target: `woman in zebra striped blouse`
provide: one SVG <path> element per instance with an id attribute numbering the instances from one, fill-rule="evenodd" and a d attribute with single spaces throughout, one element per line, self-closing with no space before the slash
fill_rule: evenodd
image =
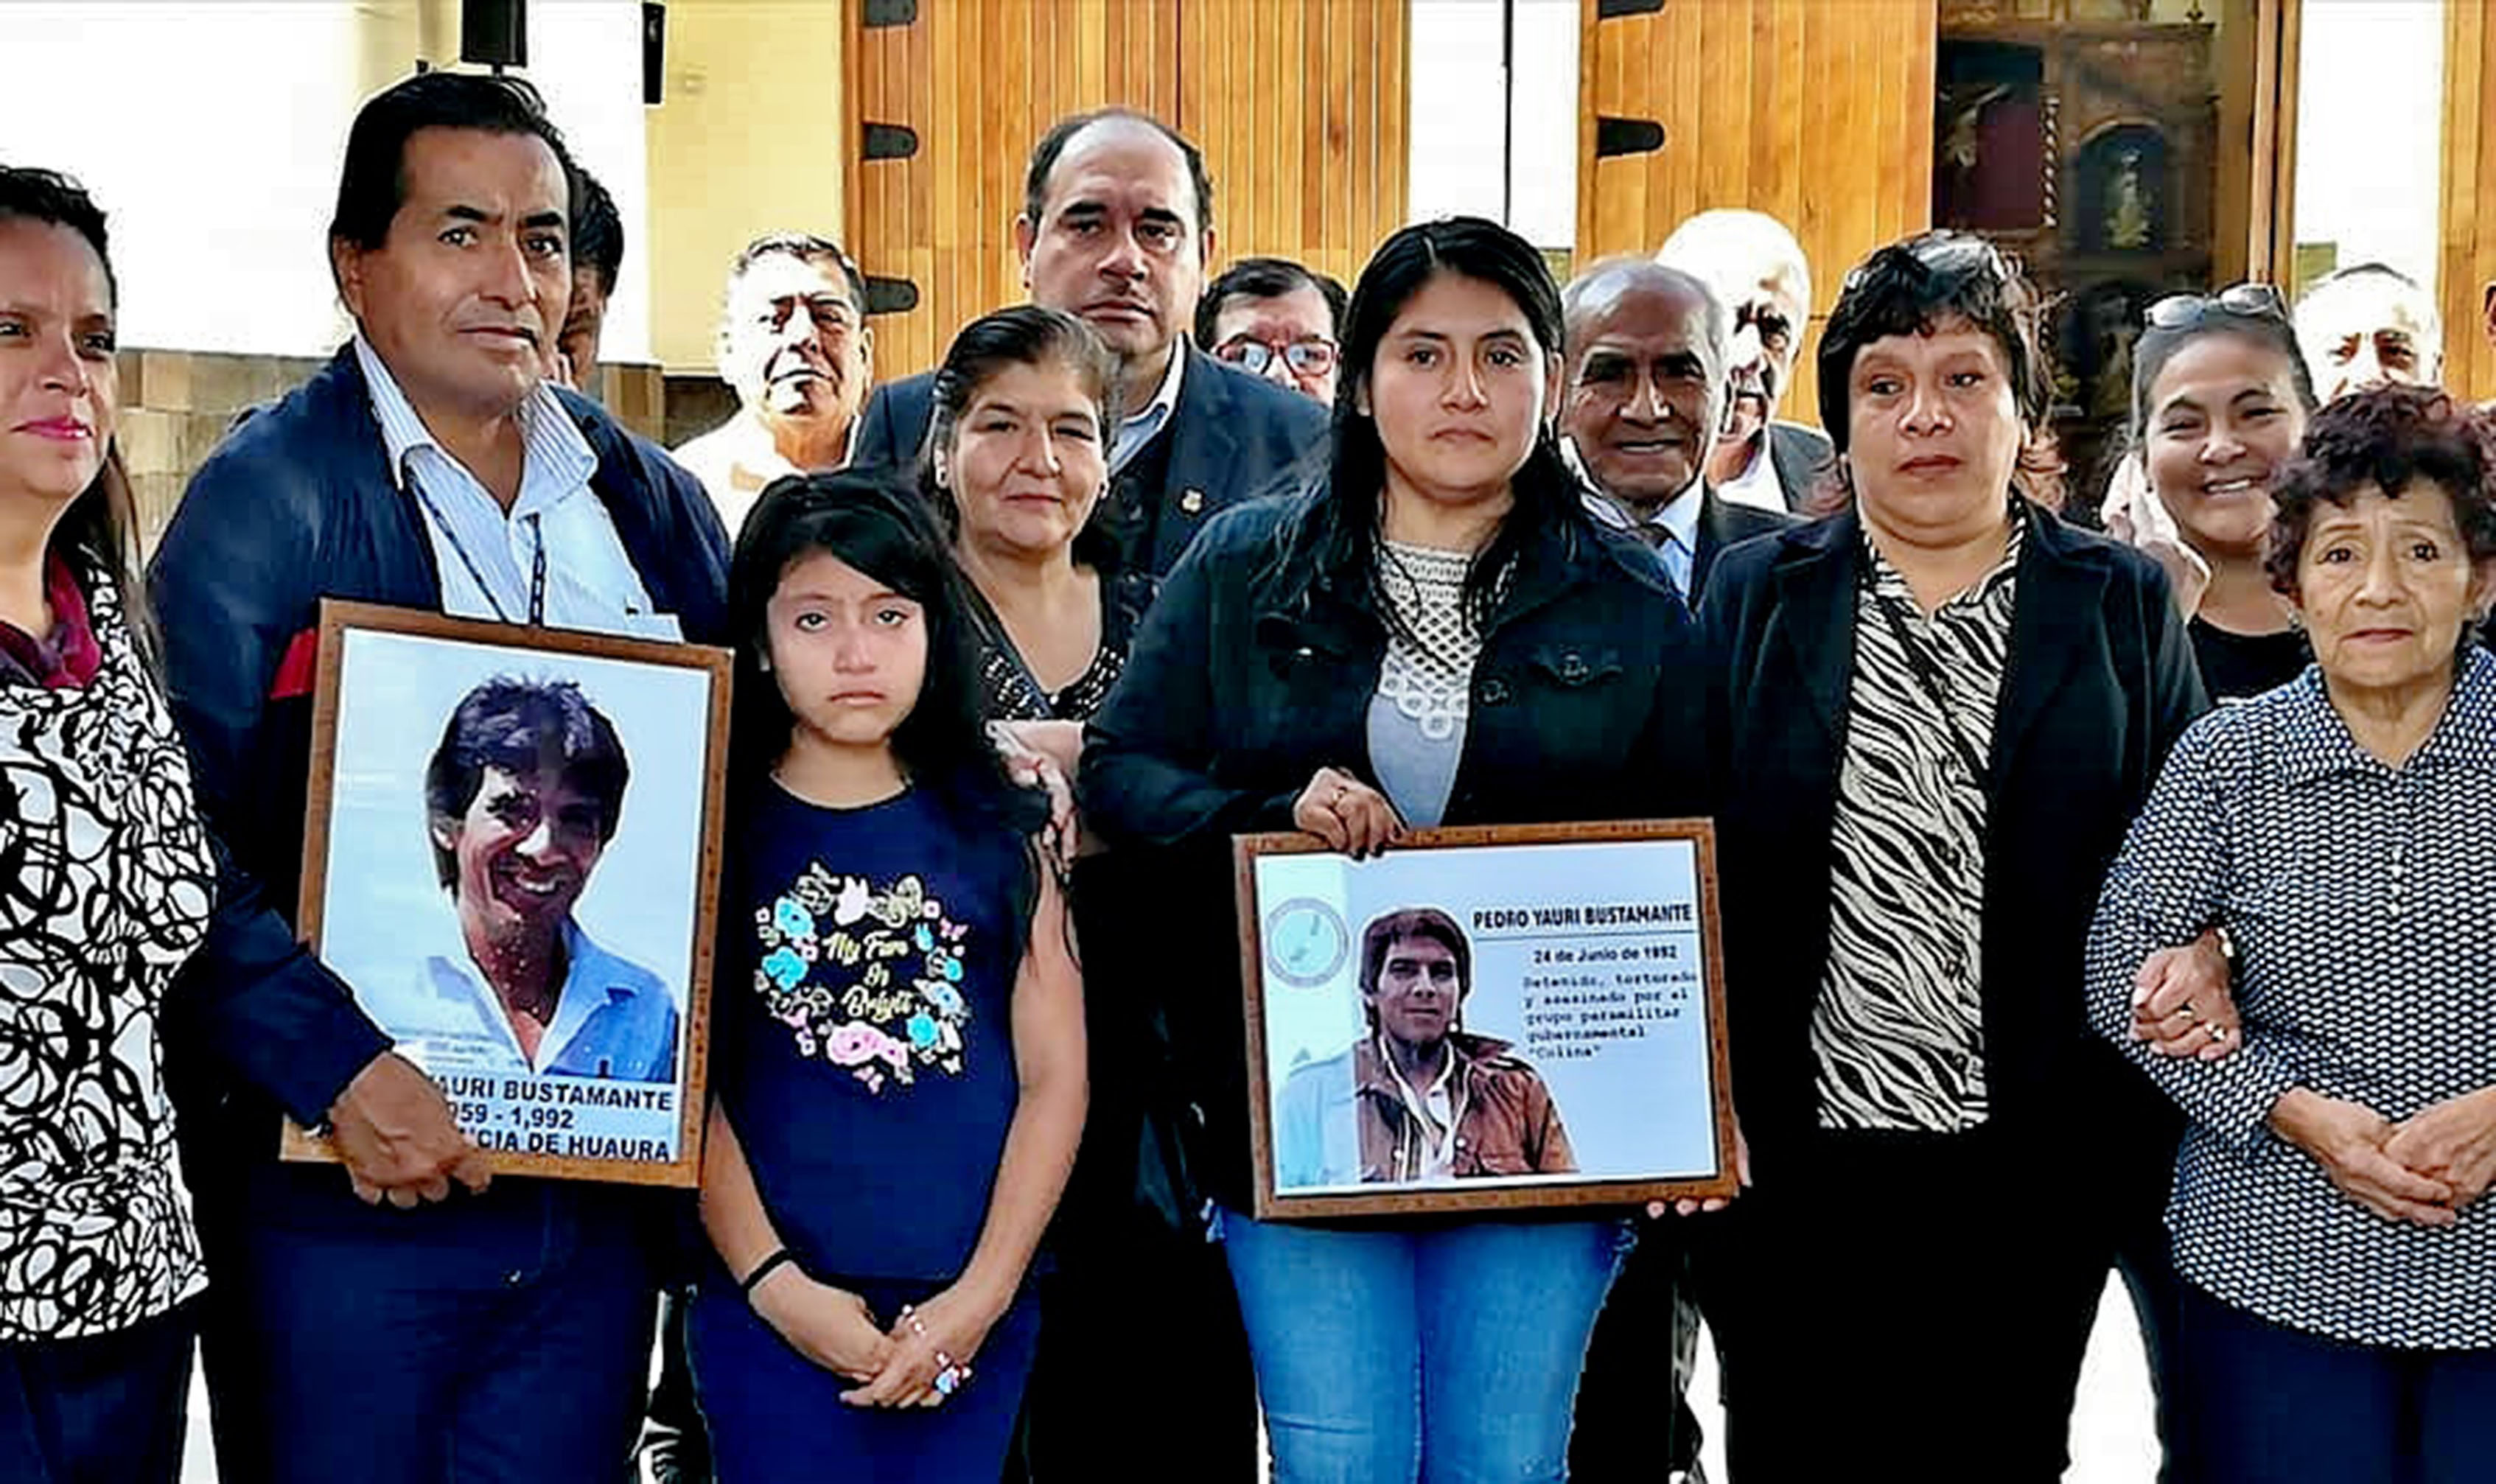
<path id="1" fill-rule="evenodd" d="M 1834 515 L 1727 553 L 1704 600 L 1735 1091 L 1754 1157 L 1755 1191 L 1732 1213 L 1705 1298 L 1725 1345 L 1730 1455 L 1737 1478 L 1835 1478 L 1914 1467 L 1918 1477 L 2051 1481 L 2062 1472 L 2070 1400 L 2097 1301 L 2119 1247 L 2155 1252 L 2155 1216 L 2175 1126 L 2142 1080 L 2085 1034 L 2080 958 L 2097 885 L 2168 747 L 2205 702 L 2164 574 L 2140 554 L 2065 525 L 2028 492 L 2053 483 L 2037 299 L 2014 266 L 1981 239 L 1935 232 L 1877 251 L 1849 276 L 1819 351 L 1821 411 L 1853 500 Z"/>

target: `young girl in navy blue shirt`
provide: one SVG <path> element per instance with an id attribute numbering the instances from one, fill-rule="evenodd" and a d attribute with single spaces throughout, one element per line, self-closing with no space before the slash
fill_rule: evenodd
<path id="1" fill-rule="evenodd" d="M 1033 1350 L 1037 1314 L 1024 1279 L 1069 1173 L 1086 1100 L 1080 987 L 1055 876 L 1033 842 L 1046 803 L 1011 785 L 981 726 L 973 634 L 957 574 L 920 501 L 867 476 L 838 473 L 781 479 L 765 491 L 737 540 L 730 586 L 737 636 L 735 793 L 723 891 L 711 1110 L 702 1182 L 702 1221 L 719 1260 L 698 1292 L 691 1316 L 692 1368 L 723 1484 L 808 1480 L 994 1479 L 1000 1475 Z"/>

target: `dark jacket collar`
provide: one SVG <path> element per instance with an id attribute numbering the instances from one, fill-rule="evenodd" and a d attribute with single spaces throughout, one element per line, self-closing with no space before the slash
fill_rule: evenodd
<path id="1" fill-rule="evenodd" d="M 699 525 L 710 509 L 688 475 L 656 458 L 592 401 L 558 386 L 555 400 L 583 434 L 598 461 L 589 485 L 608 512 L 633 567 L 661 611 L 678 616 L 688 641 L 714 642 L 725 635 L 725 535 L 706 540 Z M 404 496 L 390 471 L 368 386 L 351 342 L 306 385 L 307 410 L 317 424 L 342 434 L 334 449 L 349 482 L 388 503 L 373 514 L 400 554 L 396 572 L 422 571 L 428 591 L 392 600 L 428 607 L 438 600 L 439 572 L 415 500 Z"/>
<path id="2" fill-rule="evenodd" d="M 2075 664 L 2095 645 L 2103 618 L 2099 604 L 2112 569 L 2105 546 L 2023 499 L 2013 498 L 2013 515 L 2027 524 L 2018 568 L 2009 669 L 1997 707 L 1989 763 L 1998 777 Z M 1864 541 L 1859 513 L 1851 506 L 1836 515 L 1784 532 L 1769 572 L 1778 589 L 1781 633 L 1811 695 L 1814 709 L 1832 740 L 1842 738 L 1852 678 L 1856 583 Z"/>
<path id="3" fill-rule="evenodd" d="M 1492 633 L 1542 608 L 1580 583 L 1591 580 L 1599 564 L 1611 563 L 1662 593 L 1671 595 L 1671 586 L 1648 552 L 1630 538 L 1599 533 L 1588 516 L 1576 516 L 1544 530 L 1524 544 L 1489 625 Z M 1370 587 L 1331 572 L 1319 572 L 1295 601 L 1265 583 L 1253 620 L 1261 631 L 1276 625 L 1296 643 L 1341 659 L 1373 650 L 1385 640 L 1386 629 Z M 1279 520 L 1273 554 L 1279 557 L 1295 536 L 1309 504 L 1331 498 L 1328 486 L 1321 483 L 1293 497 Z"/>

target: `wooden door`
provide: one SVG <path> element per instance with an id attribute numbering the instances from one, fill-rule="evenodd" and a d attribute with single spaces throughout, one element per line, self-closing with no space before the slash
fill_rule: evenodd
<path id="1" fill-rule="evenodd" d="M 1766 212 L 1794 229 L 1813 270 L 1813 326 L 1779 415 L 1794 421 L 1817 421 L 1813 363 L 1819 328 L 1848 267 L 1873 248 L 1926 227 L 1930 222 L 1937 13 L 1932 0 L 1581 0 L 1577 262 L 1622 253 L 1651 255 L 1679 222 L 1701 209 L 1739 206 Z M 1599 155 L 1600 139 L 1635 144 L 1655 139 L 1640 123 L 1661 127 L 1656 147 L 1613 156 Z"/>
<path id="2" fill-rule="evenodd" d="M 1170 123 L 1203 151 L 1213 181 L 1218 251 L 1213 266 L 1252 254 L 1292 258 L 1349 282 L 1377 241 L 1405 218 L 1408 106 L 1405 0 L 844 0 L 851 26 L 846 139 L 856 165 L 848 174 L 847 244 L 869 275 L 910 284 L 917 306 L 876 317 L 879 376 L 894 378 L 932 366 L 960 324 L 1024 296 L 1013 234 L 1029 149 L 1054 120 L 1112 104 L 1138 108 Z"/>

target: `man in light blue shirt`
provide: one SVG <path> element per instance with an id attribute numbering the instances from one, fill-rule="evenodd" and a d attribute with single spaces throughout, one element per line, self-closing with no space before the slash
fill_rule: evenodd
<path id="1" fill-rule="evenodd" d="M 674 1078 L 679 1012 L 658 975 L 597 945 L 581 929 L 573 912 L 619 821 L 630 765 L 613 726 L 570 683 L 493 679 L 473 689 L 452 712 L 425 776 L 429 827 L 440 881 L 451 895 L 459 940 L 427 953 L 412 979 L 367 1004 L 402 1050 L 429 1072 L 487 1071 L 664 1082 Z"/>

